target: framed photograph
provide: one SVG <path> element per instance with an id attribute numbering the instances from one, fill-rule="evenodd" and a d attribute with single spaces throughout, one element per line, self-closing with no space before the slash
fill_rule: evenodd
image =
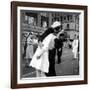
<path id="1" fill-rule="evenodd" d="M 83 84 L 87 84 L 87 6 L 77 5 L 56 4 L 44 3 L 21 2 L 17 2 L 13 1 L 12 3 L 11 1 L 11 88 L 25 88 L 38 87 L 55 86 L 74 85 Z"/>

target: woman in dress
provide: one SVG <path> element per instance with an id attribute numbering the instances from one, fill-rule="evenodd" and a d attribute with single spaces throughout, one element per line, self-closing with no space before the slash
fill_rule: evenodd
<path id="1" fill-rule="evenodd" d="M 55 32 L 51 33 L 45 37 L 41 44 L 39 44 L 37 49 L 34 55 L 30 64 L 30 66 L 34 67 L 36 69 L 36 73 L 37 75 L 35 76 L 39 77 L 44 76 L 46 75 L 44 74 L 49 72 L 49 66 L 50 68 L 49 64 L 50 66 L 49 61 L 49 50 L 52 50 L 54 48 L 54 44 L 55 42 L 54 41 L 57 36 L 56 36 L 59 31 L 59 26 L 61 25 L 60 22 L 56 22 L 51 26 L 53 27 L 54 31 Z M 55 28 L 57 27 L 57 29 L 54 29 Z"/>
<path id="2" fill-rule="evenodd" d="M 29 64 L 29 62 L 32 58 L 33 54 L 33 37 L 32 33 L 29 33 L 27 40 L 27 44 L 26 53 L 26 58 L 25 56 L 26 62 L 26 66 L 30 65 Z"/>

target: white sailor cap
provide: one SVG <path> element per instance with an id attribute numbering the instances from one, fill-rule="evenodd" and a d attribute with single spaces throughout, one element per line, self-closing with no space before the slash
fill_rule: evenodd
<path id="1" fill-rule="evenodd" d="M 55 21 L 51 26 L 53 28 L 55 28 L 62 25 L 61 24 L 59 21 Z"/>

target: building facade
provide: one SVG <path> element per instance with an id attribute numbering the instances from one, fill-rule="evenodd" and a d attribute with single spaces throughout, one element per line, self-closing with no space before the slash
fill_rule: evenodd
<path id="1" fill-rule="evenodd" d="M 25 10 L 21 11 L 21 29 L 22 33 L 26 33 L 33 32 L 35 34 L 42 34 L 47 28 L 51 26 L 54 21 L 60 21 L 62 25 L 62 29 L 64 29 L 70 36 L 70 38 L 74 38 L 73 37 L 75 33 L 78 34 L 79 30 L 79 14 L 81 13 L 76 13 L 62 12 L 52 12 L 38 11 L 23 11 Z"/>

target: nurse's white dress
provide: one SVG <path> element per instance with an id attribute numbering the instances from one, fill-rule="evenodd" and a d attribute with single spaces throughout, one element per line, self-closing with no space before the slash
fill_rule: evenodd
<path id="1" fill-rule="evenodd" d="M 43 41 L 43 43 L 42 41 L 43 46 L 41 49 L 38 45 L 38 47 L 33 57 L 31 63 L 30 61 L 30 66 L 31 66 L 37 69 L 37 70 L 41 70 L 40 71 L 48 73 L 49 69 L 49 65 L 48 54 L 48 50 L 52 49 L 53 47 L 54 49 L 54 39 L 57 37 L 53 34 L 49 34 Z M 42 56 L 38 59 L 37 60 L 37 56 L 41 56 L 40 55 Z"/>

